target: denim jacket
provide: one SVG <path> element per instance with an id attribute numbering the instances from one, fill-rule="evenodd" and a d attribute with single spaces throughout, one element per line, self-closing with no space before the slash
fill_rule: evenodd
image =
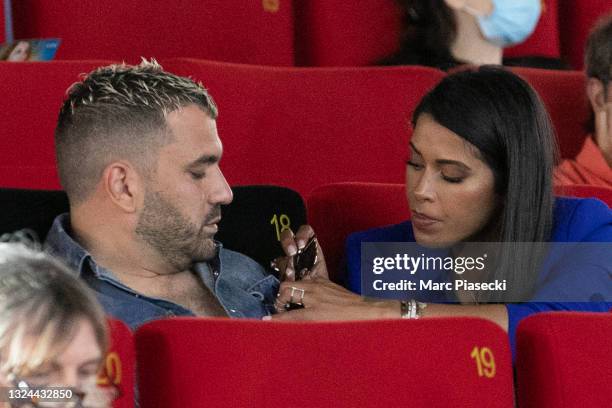
<path id="1" fill-rule="evenodd" d="M 180 305 L 163 299 L 144 296 L 123 284 L 114 276 L 112 272 L 97 264 L 91 255 L 70 236 L 70 221 L 69 214 L 65 213 L 55 219 L 45 243 L 46 250 L 52 255 L 64 260 L 93 289 L 107 314 L 123 321 L 133 329 L 149 321 L 170 316 L 194 316 L 193 312 Z M 273 306 L 279 283 L 274 276 L 266 274 L 263 268 L 253 260 L 239 253 L 224 248 L 217 242 L 218 250 L 217 256 L 209 262 L 194 264 L 192 269 L 201 279 L 203 283 L 218 299 L 228 316 L 238 318 L 258 318 L 273 313 Z"/>

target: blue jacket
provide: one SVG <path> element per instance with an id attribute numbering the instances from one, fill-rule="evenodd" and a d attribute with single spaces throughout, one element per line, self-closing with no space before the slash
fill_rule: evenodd
<path id="1" fill-rule="evenodd" d="M 515 352 L 515 333 L 519 321 L 531 314 L 543 311 L 563 310 L 604 312 L 612 309 L 612 230 L 612 211 L 601 201 L 593 199 L 557 198 L 554 211 L 554 225 L 551 242 L 593 242 L 610 243 L 609 251 L 606 246 L 598 245 L 606 253 L 601 256 L 576 259 L 567 254 L 551 251 L 540 270 L 533 298 L 529 302 L 506 304 L 510 324 L 508 329 L 513 356 Z M 361 293 L 361 242 L 414 242 L 415 238 L 410 220 L 403 223 L 356 233 L 349 236 L 346 243 L 347 277 L 347 287 L 357 293 Z M 558 293 L 571 290 L 572 299 L 580 299 L 580 302 L 551 302 L 550 299 L 559 298 Z"/>
<path id="2" fill-rule="evenodd" d="M 94 290 L 106 313 L 123 321 L 133 329 L 151 320 L 173 316 L 194 316 L 193 312 L 175 303 L 162 299 L 148 297 L 138 293 L 120 282 L 112 272 L 97 264 L 91 255 L 70 236 L 70 222 L 68 214 L 62 214 L 56 218 L 48 235 L 45 245 L 46 249 L 50 254 L 62 259 L 85 280 L 90 287 Z M 274 276 L 266 274 L 262 267 L 255 261 L 241 254 L 222 248 L 219 243 L 218 255 L 212 262 L 193 264 L 193 270 L 207 287 L 217 298 L 229 316 L 239 318 L 260 318 L 273 312 L 273 307 L 279 283 Z"/>

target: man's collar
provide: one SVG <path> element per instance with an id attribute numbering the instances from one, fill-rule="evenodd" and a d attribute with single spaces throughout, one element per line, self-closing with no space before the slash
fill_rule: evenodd
<path id="1" fill-rule="evenodd" d="M 70 236 L 72 231 L 70 221 L 70 217 L 67 212 L 56 217 L 48 234 L 45 244 L 46 251 L 55 256 L 63 260 L 72 269 L 77 272 L 80 276 L 87 267 L 91 268 L 94 274 L 98 277 L 106 275 L 114 278 L 112 272 L 107 270 L 103 267 L 97 265 L 91 254 Z M 221 242 L 214 240 L 216 252 L 214 257 L 210 261 L 198 263 L 204 265 L 208 264 L 213 270 L 220 272 L 220 253 L 223 247 Z"/>

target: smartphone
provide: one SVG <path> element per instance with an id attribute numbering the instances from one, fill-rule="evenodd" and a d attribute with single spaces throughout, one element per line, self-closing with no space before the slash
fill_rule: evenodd
<path id="1" fill-rule="evenodd" d="M 316 237 L 312 236 L 304 247 L 305 248 L 299 249 L 293 260 L 295 273 L 295 280 L 301 280 L 313 268 L 317 261 L 318 243 Z M 289 303 L 284 306 L 287 311 L 304 308 L 303 304 L 293 303 Z"/>
<path id="2" fill-rule="evenodd" d="M 313 268 L 316 263 L 318 259 L 317 255 L 318 249 L 318 244 L 316 236 L 311 237 L 303 248 L 298 250 L 296 255 L 294 256 L 294 260 L 295 280 L 300 280 Z"/>

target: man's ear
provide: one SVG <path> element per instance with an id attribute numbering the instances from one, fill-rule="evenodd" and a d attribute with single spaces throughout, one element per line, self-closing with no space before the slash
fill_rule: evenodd
<path id="1" fill-rule="evenodd" d="M 142 196 L 144 193 L 144 185 L 141 177 L 134 167 L 129 163 L 121 161 L 117 161 L 110 164 L 106 167 L 103 173 L 103 183 L 104 189 L 107 195 L 112 202 L 126 212 L 132 213 L 138 209 L 138 203 L 142 201 Z"/>
<path id="2" fill-rule="evenodd" d="M 594 112 L 598 112 L 606 109 L 606 101 L 604 85 L 599 79 L 595 78 L 588 78 L 586 89 L 587 94 L 592 108 Z"/>

